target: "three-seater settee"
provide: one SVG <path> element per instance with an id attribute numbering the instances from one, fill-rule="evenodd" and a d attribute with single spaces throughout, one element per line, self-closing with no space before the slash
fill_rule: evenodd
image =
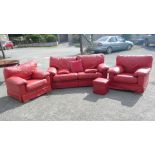
<path id="1" fill-rule="evenodd" d="M 50 66 L 48 69 L 49 74 L 50 72 L 51 86 L 53 89 L 58 88 L 78 87 L 85 86 L 92 86 L 92 81 L 98 77 L 102 77 L 107 78 L 107 72 L 109 68 L 108 67 L 105 63 L 105 58 L 104 54 L 95 54 L 93 55 L 80 55 L 73 57 L 50 57 Z"/>

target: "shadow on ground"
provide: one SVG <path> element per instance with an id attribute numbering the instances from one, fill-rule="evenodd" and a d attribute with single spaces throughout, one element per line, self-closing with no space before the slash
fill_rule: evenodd
<path id="1" fill-rule="evenodd" d="M 106 99 L 106 98 L 108 99 L 120 101 L 122 105 L 130 107 L 133 107 L 138 101 L 142 96 L 141 94 L 137 94 L 133 92 L 126 91 L 114 90 L 110 90 L 108 94 L 104 95 L 93 94 L 89 94 L 83 99 L 86 100 L 87 100 L 91 102 L 95 102 L 100 99 Z"/>
<path id="2" fill-rule="evenodd" d="M 21 106 L 23 105 L 19 103 L 19 102 L 12 98 L 7 96 L 3 96 L 5 97 L 1 97 L 0 100 L 0 113 L 2 113 L 12 109 L 16 108 L 20 106 Z"/>
<path id="3" fill-rule="evenodd" d="M 122 105 L 130 107 L 133 107 L 143 95 L 142 94 L 138 94 L 133 92 L 127 91 L 114 90 L 110 90 L 106 95 L 101 95 L 95 94 L 92 92 L 92 88 L 88 87 L 83 87 L 78 88 L 74 88 L 60 89 L 53 90 L 53 91 L 47 94 L 47 96 L 56 95 L 60 95 L 60 96 L 68 94 L 84 94 L 85 92 L 86 96 L 82 99 L 89 101 L 90 102 L 97 102 L 97 101 L 102 99 L 105 100 L 103 99 L 108 99 L 120 101 Z"/>

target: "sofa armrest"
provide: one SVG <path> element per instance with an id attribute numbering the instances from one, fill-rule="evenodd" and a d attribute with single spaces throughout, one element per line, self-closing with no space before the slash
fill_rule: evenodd
<path id="1" fill-rule="evenodd" d="M 100 65 L 99 63 L 97 70 L 98 68 L 98 71 L 102 73 L 103 72 L 108 70 L 109 68 L 109 66 L 105 65 L 107 64 L 102 63 Z"/>
<path id="2" fill-rule="evenodd" d="M 11 76 L 13 77 L 8 78 L 6 81 L 7 84 L 20 86 L 28 83 L 27 82 L 26 80 L 16 76 Z"/>
<path id="3" fill-rule="evenodd" d="M 151 70 L 150 68 L 141 68 L 135 71 L 134 76 L 138 77 L 139 76 L 145 76 L 149 74 Z"/>
<path id="4" fill-rule="evenodd" d="M 36 72 L 35 70 L 32 74 L 32 79 L 43 79 L 50 75 L 50 73 L 48 72 L 46 72 L 38 70 Z"/>
<path id="5" fill-rule="evenodd" d="M 117 66 L 109 68 L 108 73 L 119 74 L 123 72 L 124 72 L 124 70 L 122 66 Z"/>
<path id="6" fill-rule="evenodd" d="M 49 67 L 47 71 L 54 76 L 55 75 L 57 74 L 57 69 L 54 67 Z"/>

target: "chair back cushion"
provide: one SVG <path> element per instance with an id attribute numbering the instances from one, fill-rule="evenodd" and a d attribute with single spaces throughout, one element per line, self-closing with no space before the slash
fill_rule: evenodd
<path id="1" fill-rule="evenodd" d="M 77 59 L 82 61 L 82 63 L 84 70 L 87 69 L 92 69 L 97 68 L 99 64 L 104 63 L 104 54 L 94 54 L 92 55 L 81 55 L 77 56 Z"/>
<path id="2" fill-rule="evenodd" d="M 10 77 L 13 76 L 17 76 L 27 80 L 32 78 L 31 77 L 31 76 L 33 72 L 37 69 L 37 63 L 34 61 L 31 61 L 27 62 L 18 66 L 6 67 L 4 69 L 4 76 L 5 80 Z"/>
<path id="3" fill-rule="evenodd" d="M 152 66 L 153 57 L 150 55 L 131 55 L 133 56 L 129 55 L 118 55 L 116 59 L 116 65 L 118 66 L 122 66 L 124 68 L 125 72 L 130 73 L 134 73 L 137 69 L 142 68 L 151 68 Z"/>
<path id="4" fill-rule="evenodd" d="M 50 57 L 50 67 L 54 67 L 59 70 L 60 69 L 68 69 L 70 72 L 70 63 L 68 62 L 73 61 L 77 60 L 76 59 L 76 57 Z"/>

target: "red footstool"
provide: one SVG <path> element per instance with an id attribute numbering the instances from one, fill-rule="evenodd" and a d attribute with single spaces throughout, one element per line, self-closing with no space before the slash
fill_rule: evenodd
<path id="1" fill-rule="evenodd" d="M 103 95 L 107 93 L 109 89 L 109 80 L 104 78 L 96 78 L 93 82 L 93 92 L 98 94 L 102 94 Z"/>

